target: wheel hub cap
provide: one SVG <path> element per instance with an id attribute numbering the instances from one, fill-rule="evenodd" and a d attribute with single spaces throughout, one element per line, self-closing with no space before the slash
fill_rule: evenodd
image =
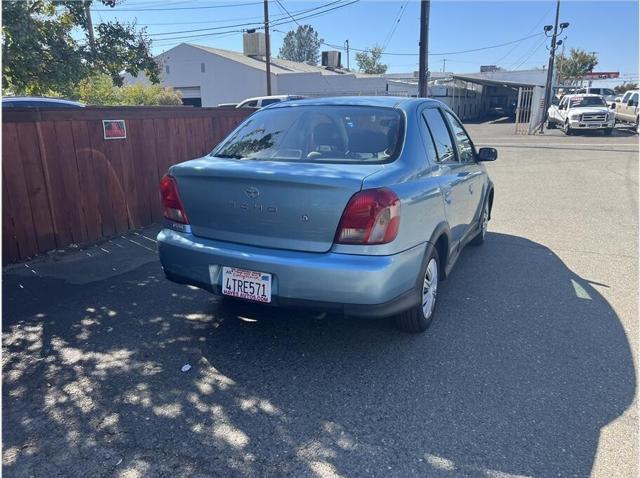
<path id="1" fill-rule="evenodd" d="M 427 319 L 431 317 L 435 306 L 438 281 L 438 270 L 436 260 L 431 258 L 427 266 L 427 267 L 423 284 L 422 305 L 423 316 Z"/>

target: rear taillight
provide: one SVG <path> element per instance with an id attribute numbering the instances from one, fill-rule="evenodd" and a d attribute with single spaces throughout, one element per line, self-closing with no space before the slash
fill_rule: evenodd
<path id="1" fill-rule="evenodd" d="M 176 180 L 171 175 L 166 175 L 161 179 L 160 186 L 160 193 L 164 211 L 164 217 L 172 221 L 184 224 L 188 224 L 188 219 L 179 195 Z"/>
<path id="2" fill-rule="evenodd" d="M 399 227 L 400 215 L 400 200 L 394 192 L 385 188 L 359 191 L 349 201 L 344 211 L 336 233 L 335 242 L 343 244 L 383 244 L 391 242 L 396 238 Z"/>

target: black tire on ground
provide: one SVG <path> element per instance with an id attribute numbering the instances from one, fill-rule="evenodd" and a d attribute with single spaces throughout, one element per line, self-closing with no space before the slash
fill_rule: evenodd
<path id="1" fill-rule="evenodd" d="M 546 124 L 546 128 L 549 129 L 556 129 L 556 125 L 555 122 L 554 122 L 549 119 L 548 119 Z"/>
<path id="2" fill-rule="evenodd" d="M 640 134 L 640 117 L 639 115 L 636 119 L 636 133 L 639 134 Z"/>
<path id="3" fill-rule="evenodd" d="M 566 121 L 563 126 L 563 131 L 565 135 L 570 135 L 574 132 L 573 131 L 569 125 L 568 121 Z"/>
<path id="4" fill-rule="evenodd" d="M 613 128 L 605 128 L 604 131 L 603 130 L 605 136 L 611 136 L 612 132 L 613 132 Z"/>
<path id="5" fill-rule="evenodd" d="M 395 316 L 394 318 L 397 328 L 404 332 L 411 333 L 419 333 L 423 332 L 431 325 L 437 306 L 437 292 L 438 278 L 436 278 L 436 293 L 434 299 L 435 302 L 430 314 L 427 318 L 423 312 L 422 302 L 424 281 L 427 272 L 428 266 L 432 259 L 435 260 L 436 268 L 439 277 L 440 269 L 440 262 L 438 253 L 435 247 L 432 247 L 429 255 L 421 271 L 420 280 L 418 285 L 420 296 L 420 302 L 413 307 Z"/>
<path id="6" fill-rule="evenodd" d="M 489 205 L 488 200 L 485 203 L 480 219 L 480 229 L 478 233 L 469 243 L 474 246 L 478 246 L 482 245 L 485 241 L 488 223 L 489 217 Z"/>

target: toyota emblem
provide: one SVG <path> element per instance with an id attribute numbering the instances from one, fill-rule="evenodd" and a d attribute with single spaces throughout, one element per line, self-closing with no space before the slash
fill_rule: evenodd
<path id="1" fill-rule="evenodd" d="M 253 199 L 259 196 L 259 194 L 260 194 L 258 189 L 254 187 L 250 187 L 244 190 L 247 197 Z"/>

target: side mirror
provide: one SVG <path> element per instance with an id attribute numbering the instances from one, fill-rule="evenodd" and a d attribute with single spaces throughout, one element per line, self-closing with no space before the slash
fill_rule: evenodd
<path id="1" fill-rule="evenodd" d="M 497 149 L 489 147 L 484 147 L 479 149 L 478 154 L 478 161 L 494 161 L 498 158 L 498 153 Z"/>
<path id="2" fill-rule="evenodd" d="M 610 104 L 610 109 L 615 110 L 616 106 L 616 103 L 614 102 Z"/>
<path id="3" fill-rule="evenodd" d="M 618 97 L 613 100 L 617 103 L 621 103 L 621 99 L 622 98 Z"/>

